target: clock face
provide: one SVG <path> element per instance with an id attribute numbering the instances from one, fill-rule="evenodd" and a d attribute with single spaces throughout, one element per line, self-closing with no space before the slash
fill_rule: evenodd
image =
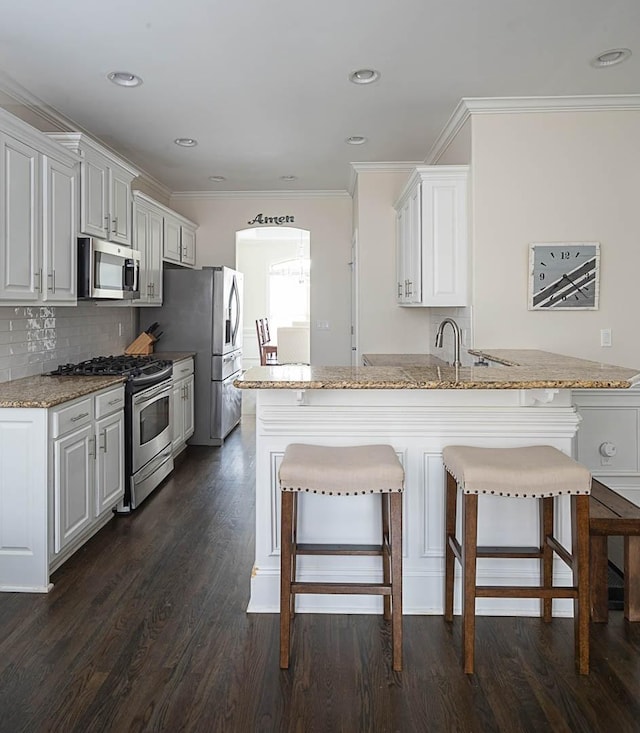
<path id="1" fill-rule="evenodd" d="M 594 242 L 582 243 L 570 243 L 530 244 L 530 270 L 529 309 L 556 309 L 560 310 L 581 309 L 598 309 L 599 281 L 599 243 Z"/>

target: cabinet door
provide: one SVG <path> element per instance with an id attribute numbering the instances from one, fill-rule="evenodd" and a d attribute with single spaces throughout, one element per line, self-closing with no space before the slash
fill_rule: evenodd
<path id="1" fill-rule="evenodd" d="M 140 272 L 140 298 L 134 301 L 134 305 L 148 303 L 151 295 L 151 263 L 149 262 L 148 243 L 150 236 L 150 211 L 144 206 L 134 200 L 133 211 L 133 247 L 141 252 Z"/>
<path id="2" fill-rule="evenodd" d="M 132 241 L 131 224 L 131 201 L 130 178 L 126 172 L 122 172 L 117 168 L 109 168 L 109 210 L 110 216 L 109 237 L 111 241 L 130 246 Z"/>
<path id="3" fill-rule="evenodd" d="M 423 304 L 434 306 L 464 306 L 468 304 L 467 261 L 468 236 L 467 231 L 467 177 L 465 173 L 449 177 L 444 176 L 439 178 L 436 173 L 432 179 L 422 181 L 422 219 L 421 223 L 423 267 Z"/>
<path id="4" fill-rule="evenodd" d="M 183 225 L 181 228 L 181 257 L 183 264 L 191 265 L 195 265 L 195 232 L 190 228 Z"/>
<path id="5" fill-rule="evenodd" d="M 59 552 L 89 527 L 93 519 L 93 502 L 95 438 L 91 424 L 53 442 L 54 465 L 54 514 L 55 518 L 54 545 L 55 552 Z"/>
<path id="6" fill-rule="evenodd" d="M 44 299 L 48 301 L 63 302 L 75 302 L 77 291 L 77 255 L 76 232 L 77 199 L 76 184 L 76 169 L 45 157 L 44 166 L 44 200 L 43 261 Z"/>
<path id="7" fill-rule="evenodd" d="M 10 137 L 0 135 L 1 152 L 0 171 L 0 254 L 2 258 L 0 290 L 0 298 L 15 301 L 37 301 L 41 296 L 43 281 L 41 265 L 41 207 L 40 174 L 41 156 L 36 150 Z"/>
<path id="8" fill-rule="evenodd" d="M 81 164 L 81 212 L 80 227 L 83 234 L 103 239 L 107 238 L 110 224 L 107 202 L 108 184 L 108 172 L 106 162 L 102 157 L 86 151 L 85 158 Z"/>
<path id="9" fill-rule="evenodd" d="M 181 228 L 178 221 L 168 216 L 164 216 L 164 242 L 163 257 L 167 260 L 179 263 L 181 260 Z"/>
<path id="10" fill-rule="evenodd" d="M 405 266 L 404 257 L 406 246 L 406 221 L 405 208 L 401 207 L 397 212 L 396 217 L 396 266 L 397 282 L 396 299 L 399 304 L 405 303 L 407 289 L 406 284 Z"/>
<path id="11" fill-rule="evenodd" d="M 418 304 L 422 302 L 422 256 L 421 233 L 421 211 L 420 186 L 417 186 L 407 200 L 405 208 L 405 235 L 403 259 L 405 272 L 407 280 L 407 289 L 405 302 L 411 304 Z"/>
<path id="12" fill-rule="evenodd" d="M 148 261 L 150 284 L 150 295 L 149 302 L 158 305 L 162 305 L 162 261 L 164 234 L 164 219 L 161 213 L 151 210 L 149 218 L 149 233 L 147 245 Z"/>
<path id="13" fill-rule="evenodd" d="M 97 447 L 96 456 L 95 513 L 96 517 L 113 508 L 124 495 L 124 415 L 121 411 L 115 414 L 110 415 L 96 422 L 96 437 Z"/>
<path id="14" fill-rule="evenodd" d="M 186 441 L 194 432 L 195 427 L 194 420 L 194 376 L 192 375 L 185 380 L 184 387 L 184 397 L 183 404 L 184 408 L 183 417 L 183 439 Z"/>
<path id="15" fill-rule="evenodd" d="M 176 452 L 180 447 L 184 441 L 184 422 L 183 399 L 183 381 L 181 380 L 173 385 L 172 394 L 172 451 Z"/>

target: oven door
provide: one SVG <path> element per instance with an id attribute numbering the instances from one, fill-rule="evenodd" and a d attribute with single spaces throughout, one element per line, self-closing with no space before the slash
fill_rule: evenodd
<path id="1" fill-rule="evenodd" d="M 132 395 L 132 472 L 134 473 L 144 466 L 165 448 L 172 441 L 171 430 L 171 379 Z"/>

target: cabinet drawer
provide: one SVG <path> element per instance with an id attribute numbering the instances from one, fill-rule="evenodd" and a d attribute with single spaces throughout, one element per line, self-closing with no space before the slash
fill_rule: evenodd
<path id="1" fill-rule="evenodd" d="M 70 405 L 55 410 L 52 415 L 52 424 L 53 438 L 57 438 L 71 431 L 89 424 L 93 421 L 92 397 L 88 397 Z"/>
<path id="2" fill-rule="evenodd" d="M 96 419 L 101 419 L 101 418 L 124 408 L 125 397 L 124 396 L 124 387 L 120 387 L 95 397 L 95 413 Z"/>
<path id="3" fill-rule="evenodd" d="M 194 373 L 194 360 L 191 358 L 174 363 L 173 369 L 173 377 L 174 383 Z"/>

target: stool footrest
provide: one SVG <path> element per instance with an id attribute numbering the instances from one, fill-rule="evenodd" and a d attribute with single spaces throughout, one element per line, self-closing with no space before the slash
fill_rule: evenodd
<path id="1" fill-rule="evenodd" d="M 528 546 L 479 546 L 477 549 L 477 557 L 490 558 L 499 558 L 503 557 L 514 558 L 531 558 L 538 559 L 542 557 L 542 553 L 538 547 Z"/>
<path id="2" fill-rule="evenodd" d="M 378 556 L 383 553 L 383 549 L 382 545 L 370 544 L 330 544 L 296 543 L 296 554 L 301 555 L 334 555 L 357 556 Z"/>
<path id="3" fill-rule="evenodd" d="M 577 589 L 573 587 L 561 587 L 555 586 L 551 588 L 543 588 L 535 586 L 476 586 L 475 591 L 476 597 L 483 597 L 498 598 L 502 597 L 509 598 L 577 598 Z"/>
<path id="4" fill-rule="evenodd" d="M 291 582 L 291 594 L 337 594 L 370 595 L 391 595 L 391 585 L 383 583 L 347 583 L 343 584 L 339 583 L 331 582 L 324 583 L 320 582 Z"/>

